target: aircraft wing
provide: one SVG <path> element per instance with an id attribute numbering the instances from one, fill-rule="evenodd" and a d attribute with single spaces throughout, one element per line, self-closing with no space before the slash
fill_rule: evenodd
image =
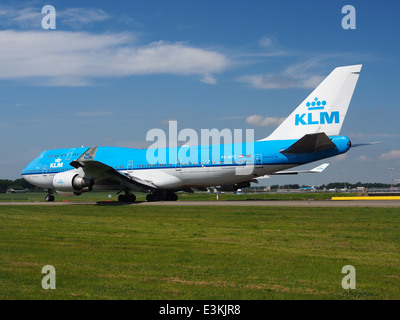
<path id="1" fill-rule="evenodd" d="M 292 175 L 302 173 L 320 173 L 326 169 L 329 165 L 329 163 L 324 163 L 326 164 L 323 164 L 310 170 L 291 171 L 285 171 L 287 170 L 280 171 L 270 174 L 271 175 Z"/>
<path id="2" fill-rule="evenodd" d="M 97 147 L 91 147 L 78 158 L 78 159 L 71 162 L 70 165 L 76 168 L 81 168 L 86 176 L 94 179 L 99 178 L 111 178 L 118 181 L 123 185 L 131 189 L 137 189 L 147 191 L 150 189 L 154 190 L 158 188 L 150 181 L 143 180 L 120 172 L 110 166 L 99 161 L 94 160 L 97 151 Z"/>

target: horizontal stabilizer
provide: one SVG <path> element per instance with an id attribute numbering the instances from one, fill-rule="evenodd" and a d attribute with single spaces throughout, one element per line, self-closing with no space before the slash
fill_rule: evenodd
<path id="1" fill-rule="evenodd" d="M 320 133 L 307 134 L 288 148 L 280 151 L 281 153 L 286 154 L 290 154 L 311 153 L 326 150 L 332 149 L 337 147 L 325 133 L 322 132 Z"/>
<path id="2" fill-rule="evenodd" d="M 273 173 L 273 175 L 293 175 L 301 173 L 320 173 L 326 169 L 329 165 L 329 163 L 324 163 L 326 164 L 323 164 L 310 170 L 291 171 L 286 171 L 286 170 Z"/>
<path id="3" fill-rule="evenodd" d="M 320 173 L 326 169 L 329 165 L 329 163 L 324 163 L 326 164 L 323 164 L 319 166 L 308 171 L 301 171 L 299 172 L 310 173 Z"/>

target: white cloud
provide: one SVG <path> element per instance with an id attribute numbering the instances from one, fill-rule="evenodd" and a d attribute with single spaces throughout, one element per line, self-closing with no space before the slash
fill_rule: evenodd
<path id="1" fill-rule="evenodd" d="M 84 25 L 91 24 L 97 22 L 101 22 L 112 18 L 112 16 L 103 10 L 99 8 L 69 8 L 61 11 L 57 11 L 57 19 L 59 19 L 62 24 L 66 24 L 71 26 L 75 28 L 80 28 Z"/>
<path id="2" fill-rule="evenodd" d="M 368 156 L 364 155 L 362 155 L 355 160 L 363 162 L 369 161 L 369 160 Z"/>
<path id="3" fill-rule="evenodd" d="M 16 27 L 25 28 L 29 27 L 38 29 L 41 28 L 41 21 L 44 16 L 41 12 L 42 7 L 24 7 L 24 8 L 16 6 L 0 6 L 0 25 L 7 27 L 13 26 Z"/>
<path id="4" fill-rule="evenodd" d="M 258 43 L 259 43 L 260 47 L 266 48 L 270 47 L 274 44 L 274 40 L 272 38 L 268 37 L 262 37 L 264 38 L 260 39 Z"/>
<path id="5" fill-rule="evenodd" d="M 262 57 L 278 57 L 285 56 L 289 55 L 289 52 L 281 46 L 277 40 L 273 37 L 266 37 L 268 36 L 261 38 L 258 42 L 259 46 L 264 50 L 260 53 L 255 55 L 255 56 Z"/>
<path id="6" fill-rule="evenodd" d="M 60 85 L 81 86 L 91 84 L 95 79 L 109 77 L 120 77 L 136 75 L 155 74 L 196 75 L 201 77 L 202 81 L 211 84 L 217 83 L 212 74 L 226 69 L 229 65 L 229 59 L 224 55 L 215 51 L 193 47 L 183 43 L 169 43 L 161 41 L 143 45 L 138 45 L 134 36 L 128 33 L 93 34 L 84 32 L 47 31 L 23 31 L 8 30 L 0 32 L 0 79 L 13 80 L 33 80 L 40 85 Z"/>
<path id="7" fill-rule="evenodd" d="M 201 82 L 208 84 L 215 85 L 217 81 L 216 80 L 213 76 L 209 74 L 205 74 L 201 80 Z"/>
<path id="8" fill-rule="evenodd" d="M 338 155 L 333 158 L 332 159 L 333 162 L 343 161 L 343 160 L 347 159 L 348 155 L 346 154 L 342 154 Z"/>
<path id="9" fill-rule="evenodd" d="M 244 75 L 237 78 L 237 81 L 249 84 L 257 88 L 266 90 L 271 89 L 303 88 L 312 89 L 319 85 L 324 78 L 324 76 L 313 74 L 312 69 L 319 65 L 319 58 L 308 60 L 302 63 L 289 66 L 285 71 L 279 74 L 274 73 L 266 74 L 256 74 Z"/>
<path id="10" fill-rule="evenodd" d="M 255 75 L 246 75 L 242 76 L 237 79 L 238 81 L 250 84 L 255 87 L 259 89 L 272 89 L 287 88 L 291 86 L 291 85 L 292 84 L 287 81 L 288 80 L 283 78 L 279 79 L 274 75 L 264 75 L 258 74 L 260 75 L 253 74 Z"/>
<path id="11" fill-rule="evenodd" d="M 271 117 L 267 117 L 265 118 L 259 115 L 252 115 L 246 118 L 246 123 L 252 125 L 261 127 L 274 126 L 281 124 L 285 119 L 286 118 Z"/>
<path id="12" fill-rule="evenodd" d="M 389 151 L 391 152 L 384 153 L 379 157 L 386 160 L 400 159 L 400 150 L 398 150 L 394 149 L 394 150 Z"/>

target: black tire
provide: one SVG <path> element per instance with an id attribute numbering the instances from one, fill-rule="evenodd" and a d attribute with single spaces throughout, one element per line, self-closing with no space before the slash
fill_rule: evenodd
<path id="1" fill-rule="evenodd" d="M 54 202 L 55 198 L 53 195 L 46 195 L 45 200 L 47 202 Z"/>
<path id="2" fill-rule="evenodd" d="M 168 192 L 166 195 L 166 199 L 164 200 L 169 201 L 176 201 L 178 200 L 178 196 L 174 193 L 172 192 Z"/>
<path id="3" fill-rule="evenodd" d="M 132 202 L 132 203 L 136 201 L 136 196 L 133 194 L 129 194 L 127 198 L 128 198 L 128 202 Z"/>
<path id="4" fill-rule="evenodd" d="M 127 203 L 132 202 L 132 203 L 136 201 L 136 196 L 133 194 L 127 194 L 123 195 L 119 195 L 118 197 L 118 201 L 121 202 L 125 202 Z"/>

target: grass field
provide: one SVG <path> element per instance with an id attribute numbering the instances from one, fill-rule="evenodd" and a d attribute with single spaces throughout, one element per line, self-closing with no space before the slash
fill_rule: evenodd
<path id="1" fill-rule="evenodd" d="M 70 206 L 0 206 L 0 299 L 400 299 L 400 211 L 394 208 L 332 208 L 224 207 L 100 206 L 92 205 Z M 41 268 L 50 264 L 56 268 L 56 290 L 43 290 Z M 346 265 L 353 265 L 356 270 L 356 289 L 348 291 L 342 288 L 342 268 Z"/>
<path id="2" fill-rule="evenodd" d="M 307 199 L 322 200 L 330 199 L 333 197 L 355 196 L 358 194 L 352 193 L 318 193 L 314 192 L 310 193 L 306 192 L 300 192 L 298 193 L 266 193 L 244 194 L 236 195 L 232 193 L 225 193 L 220 195 L 220 200 L 291 200 L 309 200 Z M 55 193 L 56 202 L 65 201 L 75 202 L 86 201 L 118 201 L 118 195 L 114 192 L 88 192 L 76 197 L 62 197 L 56 194 Z M 18 193 L 10 194 L 0 193 L 0 202 L 16 202 L 20 201 L 37 202 L 44 202 L 44 200 L 46 193 L 42 192 L 31 192 L 27 193 Z M 216 194 L 202 193 L 192 193 L 178 192 L 179 197 L 179 201 L 212 201 L 217 200 Z M 137 192 L 135 192 L 138 201 L 146 201 L 146 194 Z"/>

